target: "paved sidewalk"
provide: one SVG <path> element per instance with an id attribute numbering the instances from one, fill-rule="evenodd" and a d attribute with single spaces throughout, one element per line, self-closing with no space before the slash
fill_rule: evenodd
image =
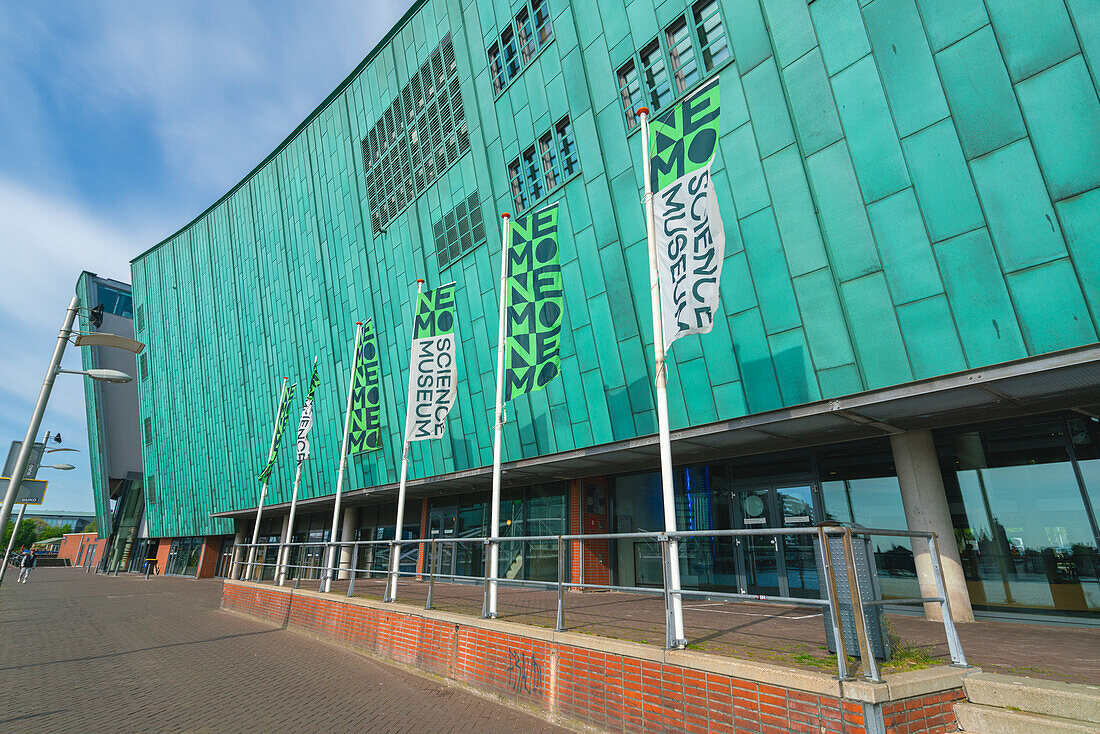
<path id="1" fill-rule="evenodd" d="M 44 568 L 34 570 L 30 584 L 16 584 L 12 573 L 0 591 L 0 733 L 21 733 L 71 727 L 90 732 L 233 732 L 479 732 L 520 730 L 527 734 L 564 731 L 544 721 L 340 648 L 262 623 L 218 610 L 222 582 L 213 580 L 93 576 L 76 569 Z"/>

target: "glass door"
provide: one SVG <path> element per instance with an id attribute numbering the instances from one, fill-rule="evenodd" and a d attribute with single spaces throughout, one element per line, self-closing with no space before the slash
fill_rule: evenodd
<path id="1" fill-rule="evenodd" d="M 445 508 L 434 508 L 430 510 L 428 527 L 430 538 L 440 540 L 454 540 L 457 522 L 457 507 L 447 507 Z M 439 575 L 450 576 L 456 575 L 456 563 L 455 542 L 437 542 L 435 550 L 434 572 Z"/>
<path id="2" fill-rule="evenodd" d="M 719 559 L 718 568 L 728 568 L 735 580 L 739 593 L 815 598 L 819 595 L 814 536 L 800 535 L 754 535 L 735 538 L 721 549 L 728 559 Z M 816 490 L 812 482 L 790 483 L 777 482 L 731 490 L 728 502 L 718 503 L 728 508 L 729 527 L 736 529 L 754 529 L 810 527 L 816 522 L 817 514 L 815 502 Z"/>
<path id="3" fill-rule="evenodd" d="M 786 595 L 803 598 L 816 598 L 820 597 L 816 560 L 814 535 L 783 535 L 781 554 L 788 591 Z M 782 527 L 797 528 L 812 527 L 815 521 L 813 486 L 806 485 L 778 486 L 773 489 Z"/>
<path id="4" fill-rule="evenodd" d="M 785 594 L 782 588 L 785 584 L 775 538 L 763 535 L 743 536 L 738 545 L 741 593 L 775 595 Z M 740 529 L 761 529 L 778 527 L 772 488 L 754 488 L 736 492 L 731 506 L 734 512 L 733 527 Z"/>

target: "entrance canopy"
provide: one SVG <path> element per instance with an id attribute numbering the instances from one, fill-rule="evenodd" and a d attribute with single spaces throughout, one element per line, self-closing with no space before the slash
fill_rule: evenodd
<path id="1" fill-rule="evenodd" d="M 1014 418 L 1066 410 L 1100 418 L 1100 343 L 929 379 L 673 431 L 671 435 L 673 458 L 679 465 L 885 436 L 899 433 Z M 658 440 L 656 434 L 597 446 L 507 462 L 503 466 L 504 486 L 528 485 L 578 478 L 649 470 L 659 467 Z M 482 467 L 407 481 L 409 499 L 490 489 L 492 466 Z M 344 492 L 344 501 L 349 507 L 397 500 L 397 482 Z M 299 513 L 333 508 L 333 495 L 299 501 Z M 245 518 L 255 514 L 255 508 L 218 513 L 214 517 Z M 289 512 L 289 503 L 270 505 L 264 514 L 277 515 Z"/>

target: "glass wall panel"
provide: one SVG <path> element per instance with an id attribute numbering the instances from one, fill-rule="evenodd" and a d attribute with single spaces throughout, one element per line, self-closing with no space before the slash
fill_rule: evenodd
<path id="1" fill-rule="evenodd" d="M 1073 432 L 1063 420 L 1004 426 L 949 433 L 946 443 L 956 468 L 948 493 L 971 600 L 976 607 L 1029 610 L 1053 610 L 1072 613 L 1100 609 L 1100 589 L 1097 584 L 1096 567 L 1097 546 L 1094 519 L 1086 503 L 1085 489 L 1078 479 L 1091 472 L 1095 445 L 1085 425 L 1077 424 Z M 1082 455 L 1082 462 L 1076 466 L 1071 448 Z"/>
<path id="2" fill-rule="evenodd" d="M 615 517 L 614 523 L 615 531 L 620 533 L 641 532 L 658 532 L 664 529 L 660 473 L 653 472 L 614 478 Z M 617 562 L 617 584 L 628 586 L 662 586 L 660 551 L 656 542 L 645 540 L 634 541 L 620 540 L 614 542 L 613 556 Z"/>
<path id="3" fill-rule="evenodd" d="M 889 442 L 884 439 L 821 449 L 816 453 L 826 520 L 853 523 L 868 527 L 903 530 L 908 528 Z M 877 536 L 872 539 L 883 598 L 911 598 L 920 596 L 911 544 L 909 539 Z"/>

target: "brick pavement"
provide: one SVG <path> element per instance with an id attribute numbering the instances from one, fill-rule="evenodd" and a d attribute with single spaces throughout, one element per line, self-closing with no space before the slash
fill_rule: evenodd
<path id="1" fill-rule="evenodd" d="M 40 568 L 28 584 L 16 584 L 10 575 L 0 592 L 0 734 L 44 731 L 53 727 L 76 727 L 89 732 L 397 732 L 492 732 L 522 729 L 525 734 L 565 731 L 546 722 L 466 692 L 331 645 L 260 622 L 218 610 L 221 581 L 88 575 L 77 569 Z"/>

